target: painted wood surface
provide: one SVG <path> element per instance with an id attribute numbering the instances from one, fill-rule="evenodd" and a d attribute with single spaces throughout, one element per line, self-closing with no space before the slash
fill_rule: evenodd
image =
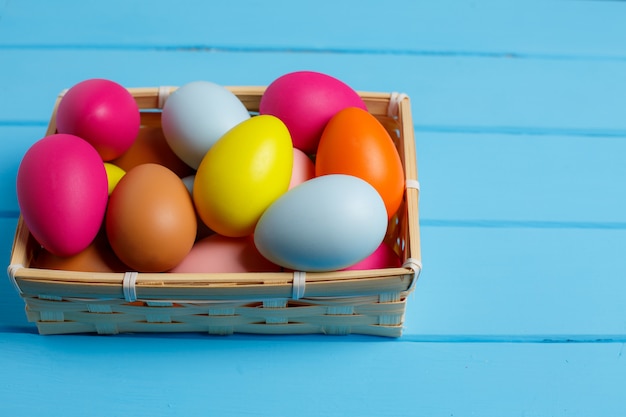
<path id="1" fill-rule="evenodd" d="M 10 415 L 110 416 L 115 415 L 154 416 L 219 415 L 287 416 L 354 415 L 371 417 L 386 416 L 579 416 L 596 415 L 619 417 L 626 411 L 623 398 L 626 369 L 623 346 L 613 343 L 561 343 L 555 344 L 501 343 L 421 343 L 336 337 L 327 338 L 295 337 L 286 338 L 242 337 L 211 339 L 204 337 L 83 337 L 77 336 L 43 337 L 27 334 L 0 334 L 3 404 L 3 411 Z"/>
<path id="2" fill-rule="evenodd" d="M 626 283 L 623 265 L 626 229 L 626 3 L 607 1 L 510 2 L 485 1 L 399 2 L 383 6 L 378 2 L 202 2 L 198 1 L 18 2 L 0 1 L 0 257 L 7 266 L 18 212 L 14 179 L 21 157 L 31 144 L 43 136 L 57 93 L 91 76 L 109 78 L 128 86 L 179 85 L 202 78 L 226 85 L 265 85 L 283 73 L 302 68 L 328 72 L 360 90 L 406 92 L 412 99 L 421 192 L 420 205 L 423 272 L 408 305 L 404 336 L 397 340 L 362 337 L 289 337 L 177 335 L 72 336 L 42 337 L 26 322 L 23 303 L 8 279 L 0 280 L 0 387 L 3 415 L 184 415 L 475 416 L 624 416 L 623 388 L 626 384 Z"/>

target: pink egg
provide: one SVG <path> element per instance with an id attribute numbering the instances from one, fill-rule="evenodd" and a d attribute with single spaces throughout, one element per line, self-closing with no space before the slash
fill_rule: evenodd
<path id="1" fill-rule="evenodd" d="M 215 234 L 196 242 L 190 252 L 182 262 L 170 271 L 174 273 L 218 273 L 241 272 L 280 272 L 282 268 L 264 258 L 257 250 L 251 237 L 233 238 Z"/>
<path id="2" fill-rule="evenodd" d="M 366 105 L 357 93 L 349 86 L 343 82 L 331 76 L 322 73 L 310 71 L 298 71 L 283 75 L 275 80 L 269 85 L 261 98 L 259 110 L 261 114 L 268 114 L 276 116 L 283 121 L 290 131 L 294 146 L 308 154 L 315 153 L 322 132 L 326 124 L 332 116 L 342 109 L 349 107 L 357 107 L 367 110 Z"/>
<path id="3" fill-rule="evenodd" d="M 401 258 L 394 252 L 390 246 L 383 242 L 371 255 L 359 262 L 343 270 L 359 270 L 378 269 L 400 267 L 401 265 Z"/>
<path id="4" fill-rule="evenodd" d="M 301 183 L 306 181 L 315 177 L 315 166 L 313 162 L 305 153 L 295 147 L 293 150 L 293 163 L 292 174 L 289 186 L 289 190 L 290 189 Z"/>
<path id="5" fill-rule="evenodd" d="M 57 132 L 72 134 L 80 137 L 89 142 L 98 152 L 104 161 L 108 161 L 119 157 L 130 148 L 139 132 L 140 126 L 140 116 L 139 109 L 132 95 L 122 86 L 112 81 L 103 79 L 90 79 L 78 83 L 68 90 L 59 103 L 56 116 Z"/>
<path id="6" fill-rule="evenodd" d="M 89 143 L 78 137 L 66 134 L 54 134 L 46 137 L 38 141 L 27 150 L 18 169 L 16 187 L 18 203 L 25 223 L 33 236 L 45 249 L 57 256 L 70 256 L 78 253 L 87 248 L 97 235 L 103 220 L 108 198 L 108 183 L 106 171 L 99 154 Z"/>

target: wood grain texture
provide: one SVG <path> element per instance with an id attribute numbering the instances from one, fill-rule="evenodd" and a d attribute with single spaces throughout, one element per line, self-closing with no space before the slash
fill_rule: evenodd
<path id="1" fill-rule="evenodd" d="M 45 49 L 6 49 L 1 51 L 3 58 L 12 64 L 3 68 L 5 94 L 0 97 L 1 123 L 17 124 L 47 122 L 58 92 L 86 78 L 105 77 L 129 87 L 176 85 L 202 79 L 225 85 L 266 85 L 285 72 L 307 69 L 325 72 L 343 80 L 357 90 L 390 92 L 397 91 L 411 95 L 416 130 L 491 133 L 561 134 L 580 136 L 626 136 L 626 122 L 621 111 L 626 105 L 626 61 L 580 60 L 576 61 L 477 57 L 446 57 L 364 54 L 271 52 L 170 50 L 160 51 L 151 50 Z"/>
<path id="2" fill-rule="evenodd" d="M 626 241 L 626 116 L 626 3 L 610 1 L 399 1 L 384 6 L 374 1 L 260 2 L 144 1 L 62 2 L 0 0 L 0 255 L 7 265 L 18 213 L 14 185 L 19 160 L 28 147 L 43 135 L 58 92 L 88 77 L 107 77 L 130 87 L 172 85 L 203 79 L 226 85 L 264 85 L 288 71 L 310 69 L 329 73 L 364 91 L 406 92 L 411 97 L 418 158 L 423 271 L 407 306 L 404 337 L 392 341 L 369 337 L 157 335 L 40 337 L 26 320 L 23 303 L 8 279 L 0 280 L 0 396 L 3 414 L 85 416 L 263 415 L 394 416 L 623 416 L 625 412 L 626 283 L 623 272 L 623 248 Z"/>
<path id="3" fill-rule="evenodd" d="M 558 135 L 458 133 L 444 132 L 416 132 L 416 143 L 421 189 L 420 214 L 424 225 L 439 226 L 463 226 L 598 229 L 626 229 L 626 181 L 626 165 L 623 160 L 626 153 L 626 137 L 589 137 Z"/>
<path id="4" fill-rule="evenodd" d="M 39 0 L 25 3 L 7 2 L 4 8 L 0 30 L 0 45 L 9 48 L 62 48 L 93 49 L 104 48 L 202 50 L 222 49 L 271 51 L 276 50 L 313 52 L 362 53 L 430 55 L 461 55 L 531 57 L 565 59 L 598 59 L 621 60 L 625 58 L 626 31 L 621 16 L 626 7 L 619 2 L 553 1 L 500 2 L 492 0 L 476 2 L 449 0 L 436 2 L 401 0 L 385 5 L 372 0 L 357 3 L 326 0 L 296 3 L 285 1 L 255 2 L 251 1 L 214 3 L 197 0 L 184 2 L 175 7 L 165 2 L 116 0 L 89 4 L 75 0 L 57 4 Z"/>
<path id="5" fill-rule="evenodd" d="M 408 300 L 407 309 L 406 335 L 432 341 L 426 335 L 455 335 L 459 341 L 465 340 L 463 334 L 471 339 L 496 336 L 511 340 L 524 339 L 589 340 L 602 339 L 604 334 L 610 340 L 623 340 L 626 309 L 622 289 L 624 284 L 619 265 L 621 249 L 626 238 L 626 230 L 522 227 L 422 227 L 422 239 L 424 267 L 413 298 Z"/>
<path id="6" fill-rule="evenodd" d="M 389 416 L 426 415 L 430 416 L 575 415 L 621 416 L 626 410 L 622 397 L 626 371 L 622 345 L 616 344 L 543 344 L 374 342 L 362 340 L 357 343 L 346 342 L 344 338 L 293 337 L 289 338 L 141 337 L 42 337 L 28 334 L 0 335 L 2 379 L 0 383 L 0 397 L 15 400 L 5 402 L 3 409 L 12 415 L 32 415 L 44 409 L 50 412 L 62 410 L 64 416 L 132 414 L 138 416 L 220 415 L 291 416 L 295 412 L 302 416 L 336 415 Z M 46 401 L 19 401 L 27 396 L 36 397 Z"/>

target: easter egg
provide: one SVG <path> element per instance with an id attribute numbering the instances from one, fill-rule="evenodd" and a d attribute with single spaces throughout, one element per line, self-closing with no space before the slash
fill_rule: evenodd
<path id="1" fill-rule="evenodd" d="M 45 249 L 58 256 L 71 256 L 83 250 L 92 242 L 101 226 L 106 208 L 108 193 L 107 175 L 101 158 L 95 148 L 81 138 L 67 134 L 54 134 L 37 141 L 26 152 L 18 169 L 16 185 L 18 203 L 25 223 L 33 236 Z"/>
<path id="2" fill-rule="evenodd" d="M 55 255 L 44 249 L 43 248 L 34 260 L 32 266 L 36 268 L 72 271 L 95 272 L 122 272 L 128 269 L 116 256 L 113 252 L 106 237 L 105 233 L 101 231 L 87 248 L 75 255 L 63 257 Z"/>
<path id="3" fill-rule="evenodd" d="M 108 194 L 110 195 L 113 190 L 121 178 L 125 175 L 125 171 L 119 167 L 111 163 L 105 162 L 104 165 L 106 171 L 108 182 Z"/>
<path id="4" fill-rule="evenodd" d="M 401 260 L 400 258 L 387 243 L 383 242 L 379 246 L 373 253 L 364 259 L 344 269 L 345 270 L 361 270 L 378 269 L 400 267 L 401 265 Z"/>
<path id="5" fill-rule="evenodd" d="M 342 269 L 362 260 L 375 251 L 385 236 L 387 225 L 387 217 L 384 203 L 376 190 L 366 181 L 353 176 L 334 174 L 311 179 L 290 190 L 273 203 L 263 214 L 254 231 L 255 244 L 260 253 L 272 262 L 289 269 L 307 271 L 326 271 Z"/>
<path id="6" fill-rule="evenodd" d="M 191 196 L 193 196 L 193 185 L 195 181 L 195 174 L 191 174 L 193 175 L 189 175 L 182 178 L 183 183 L 186 187 Z"/>
<path id="7" fill-rule="evenodd" d="M 116 82 L 104 79 L 90 79 L 78 83 L 70 88 L 63 96 L 57 108 L 56 117 L 57 132 L 71 134 L 78 136 L 89 142 L 98 152 L 105 161 L 115 159 L 124 153 L 133 143 L 140 129 L 140 114 L 138 106 L 129 91 Z"/>
<path id="8" fill-rule="evenodd" d="M 200 240 L 206 237 L 214 234 L 215 232 L 208 228 L 197 214 L 197 220 L 198 226 L 196 238 L 196 241 Z M 182 178 L 182 181 L 186 187 L 191 197 L 193 198 L 193 185 L 195 181 L 195 175 L 189 175 Z"/>
<path id="9" fill-rule="evenodd" d="M 195 240 L 197 223 L 193 203 L 187 189 L 180 178 L 170 170 L 158 164 L 142 164 L 127 172 L 117 185 L 110 196 L 105 222 L 107 236 L 113 250 L 120 260 L 133 269 L 140 272 L 160 272 L 167 271 L 181 262 L 191 249 Z"/>
<path id="10" fill-rule="evenodd" d="M 169 272 L 176 273 L 209 273 L 264 272 L 280 272 L 282 268 L 270 262 L 258 252 L 251 237 L 241 237 L 235 238 L 214 234 L 196 242 L 188 255 L 176 266 Z"/>
<path id="11" fill-rule="evenodd" d="M 260 114 L 269 114 L 280 118 L 287 126 L 291 134 L 294 146 L 308 154 L 315 153 L 320 137 L 325 126 L 332 116 L 342 109 L 351 106 L 367 109 L 361 97 L 350 86 L 336 78 L 326 74 L 312 71 L 296 71 L 281 76 L 270 83 L 261 98 L 259 108 Z"/>
<path id="12" fill-rule="evenodd" d="M 291 178 L 290 183 L 288 188 L 290 189 L 303 182 L 315 177 L 315 166 L 312 160 L 302 151 L 296 148 L 293 148 L 293 166 Z"/>
<path id="13" fill-rule="evenodd" d="M 176 155 L 191 167 L 197 169 L 205 154 L 222 135 L 239 123 L 250 118 L 249 112 L 237 96 L 224 87 L 207 81 L 196 81 L 184 85 L 173 92 L 163 106 L 161 124 L 168 144 Z"/>
<path id="14" fill-rule="evenodd" d="M 154 163 L 162 165 L 174 172 L 181 178 L 188 175 L 195 173 L 195 170 L 182 161 L 172 150 L 169 146 L 167 142 L 160 126 L 142 126 L 138 135 L 131 147 L 122 155 L 110 162 L 127 171 L 138 165 L 149 163 Z"/>
<path id="15" fill-rule="evenodd" d="M 370 183 L 381 195 L 385 204 L 389 218 L 395 214 L 402 202 L 404 191 L 404 172 L 401 160 L 397 150 L 389 134 L 384 127 L 373 115 L 359 108 L 352 108 L 341 109 L 328 123 L 321 137 L 316 156 L 316 175 L 339 174 L 353 175 L 363 179 Z"/>
<path id="16" fill-rule="evenodd" d="M 271 115 L 263 115 L 250 118 L 231 129 L 214 144 L 203 159 L 196 173 L 193 188 L 193 197 L 197 211 L 201 219 L 209 228 L 222 235 L 233 237 L 245 236 L 252 233 L 259 218 L 269 205 L 288 189 L 293 167 L 293 148 L 288 130 L 280 120 Z"/>

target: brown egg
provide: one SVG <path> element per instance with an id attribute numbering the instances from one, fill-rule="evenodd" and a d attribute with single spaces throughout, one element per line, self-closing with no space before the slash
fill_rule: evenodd
<path id="1" fill-rule="evenodd" d="M 190 251 L 195 240 L 197 227 L 196 215 L 191 197 L 183 182 L 175 173 L 161 165 L 150 163 L 136 166 L 126 173 L 111 194 L 105 221 L 107 237 L 113 250 L 120 259 L 131 268 L 140 272 L 165 272 L 180 263 Z"/>
<path id="2" fill-rule="evenodd" d="M 104 231 L 101 231 L 90 245 L 84 250 L 75 255 L 67 257 L 62 257 L 55 255 L 44 249 L 42 249 L 35 259 L 32 266 L 36 268 L 73 271 L 94 272 L 122 272 L 128 269 L 113 252 L 108 242 Z"/>
<path id="3" fill-rule="evenodd" d="M 125 152 L 122 156 L 110 162 L 127 172 L 136 166 L 148 163 L 154 163 L 162 165 L 168 168 L 181 178 L 195 173 L 195 170 L 183 162 L 171 149 L 167 143 L 160 126 L 142 126 L 138 135 L 130 149 Z"/>

